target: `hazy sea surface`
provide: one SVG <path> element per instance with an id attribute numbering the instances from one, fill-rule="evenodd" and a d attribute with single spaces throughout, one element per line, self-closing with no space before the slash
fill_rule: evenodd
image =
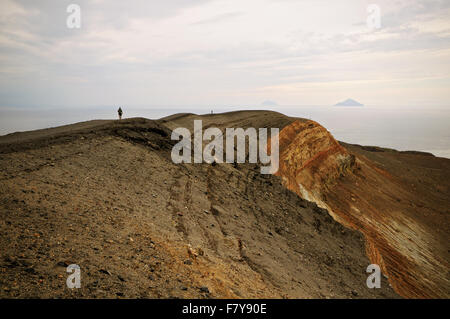
<path id="1" fill-rule="evenodd" d="M 209 107 L 128 107 L 124 106 L 124 117 L 144 117 L 152 119 L 156 119 L 176 113 L 185 112 L 200 114 L 208 113 L 212 110 L 216 113 L 229 111 L 259 109 L 268 109 L 280 112 L 287 115 L 311 119 L 318 122 L 327 128 L 337 140 L 364 145 L 372 145 L 391 148 L 399 150 L 414 150 L 430 152 L 437 156 L 450 158 L 450 107 L 409 108 L 405 107 L 373 107 L 369 106 L 359 107 L 307 106 L 277 106 L 266 108 L 261 106 Z M 0 107 L 0 135 L 17 132 L 51 127 L 95 119 L 117 119 L 116 107 L 102 106 L 103 107 L 57 108 L 36 108 Z"/>

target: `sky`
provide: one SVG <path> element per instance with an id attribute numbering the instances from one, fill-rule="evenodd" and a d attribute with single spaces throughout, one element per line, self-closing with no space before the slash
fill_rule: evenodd
<path id="1" fill-rule="evenodd" d="M 450 107 L 450 1 L 446 0 L 214 0 L 127 1 L 119 0 L 0 0 L 0 107 L 14 108 L 29 107 L 86 107 L 94 105 L 131 105 L 137 107 L 149 106 L 259 105 L 268 99 L 281 105 L 332 105 L 350 97 L 366 105 L 405 108 Z M 69 15 L 66 8 L 72 3 L 78 4 L 81 10 L 81 28 L 68 28 L 66 22 Z M 367 25 L 367 19 L 374 13 L 367 8 L 374 3 L 380 10 L 380 28 Z"/>

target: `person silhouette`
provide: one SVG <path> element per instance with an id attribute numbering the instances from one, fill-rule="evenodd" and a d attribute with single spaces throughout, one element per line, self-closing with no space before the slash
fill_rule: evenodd
<path id="1" fill-rule="evenodd" d="M 120 106 L 118 110 L 119 120 L 123 119 L 122 118 L 122 116 L 123 112 Z"/>

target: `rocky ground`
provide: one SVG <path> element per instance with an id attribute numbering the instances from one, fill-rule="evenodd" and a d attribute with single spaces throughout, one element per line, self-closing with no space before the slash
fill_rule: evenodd
<path id="1" fill-rule="evenodd" d="M 365 253 L 365 243 L 362 234 L 335 222 L 326 211 L 285 188 L 280 177 L 261 174 L 256 164 L 174 164 L 169 155 L 173 144 L 170 138 L 170 129 L 180 121 L 188 124 L 188 117 L 179 116 L 156 121 L 133 119 L 118 121 L 94 121 L 52 129 L 9 135 L 0 138 L 0 298 L 398 298 L 383 276 L 381 289 L 368 289 L 366 285 L 366 268 L 370 263 Z M 238 121 L 263 127 L 269 122 L 284 126 L 290 119 L 267 112 L 256 114 L 233 113 L 209 118 L 207 125 L 223 125 Z M 66 266 L 77 263 L 81 269 L 81 288 L 71 290 L 66 287 Z"/>

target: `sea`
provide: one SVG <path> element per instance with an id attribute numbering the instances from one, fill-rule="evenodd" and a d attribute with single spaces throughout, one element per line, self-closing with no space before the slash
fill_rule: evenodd
<path id="1" fill-rule="evenodd" d="M 385 147 L 404 151 L 412 150 L 429 152 L 439 157 L 450 158 L 450 107 L 402 107 L 394 106 L 390 107 L 370 106 L 355 107 L 321 106 L 273 106 L 269 107 L 257 106 L 169 106 L 165 107 L 151 106 L 121 106 L 124 111 L 124 118 L 131 117 L 143 117 L 151 119 L 156 119 L 176 113 L 194 113 L 199 114 L 224 112 L 242 110 L 270 110 L 280 112 L 289 116 L 311 119 L 321 124 L 330 131 L 337 140 L 355 144 Z M 117 119 L 117 106 L 99 106 L 74 108 L 40 107 L 0 107 L 0 135 L 21 131 L 26 131 L 57 126 L 96 119 Z"/>

